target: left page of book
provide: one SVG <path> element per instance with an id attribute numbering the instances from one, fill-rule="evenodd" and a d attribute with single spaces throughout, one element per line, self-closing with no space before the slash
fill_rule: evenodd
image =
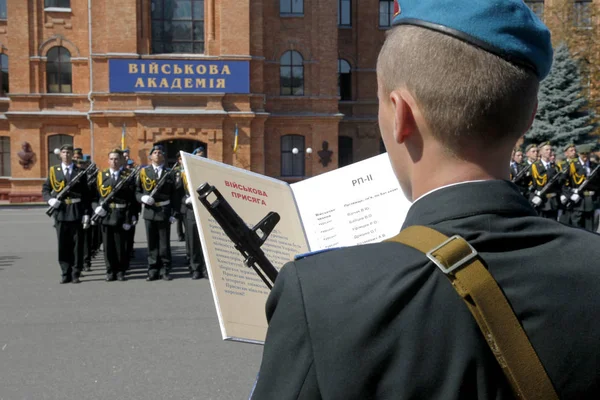
<path id="1" fill-rule="evenodd" d="M 227 340 L 234 340 L 255 343 L 263 343 L 268 326 L 265 315 L 265 303 L 270 291 L 254 270 L 245 266 L 243 258 L 223 230 L 198 199 L 196 189 L 206 182 L 215 187 L 238 214 L 251 228 L 270 212 L 277 212 L 281 219 L 261 248 L 267 257 L 278 270 L 287 262 L 293 260 L 295 255 L 309 251 L 307 241 L 290 186 L 285 182 L 205 158 L 183 153 L 183 163 L 186 173 L 188 190 L 192 194 L 194 210 L 223 338 Z"/>

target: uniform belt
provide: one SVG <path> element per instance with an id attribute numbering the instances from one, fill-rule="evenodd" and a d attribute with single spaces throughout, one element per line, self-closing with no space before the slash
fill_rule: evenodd
<path id="1" fill-rule="evenodd" d="M 64 200 L 64 203 L 68 205 L 75 204 L 81 202 L 81 198 L 76 198 L 70 199 L 72 198 L 68 198 Z"/>
<path id="2" fill-rule="evenodd" d="M 583 192 L 584 196 L 593 196 L 595 193 L 595 191 L 585 191 Z"/>
<path id="3" fill-rule="evenodd" d="M 155 205 L 160 207 L 161 206 L 165 206 L 170 204 L 170 200 L 165 200 L 167 201 L 157 202 L 156 201 Z"/>
<path id="4" fill-rule="evenodd" d="M 546 198 L 550 199 L 551 198 L 555 197 L 558 195 L 555 193 L 548 193 L 547 195 L 546 193 Z"/>
<path id="5" fill-rule="evenodd" d="M 114 209 L 123 209 L 127 207 L 127 204 L 123 203 L 110 203 L 109 206 L 109 208 Z"/>

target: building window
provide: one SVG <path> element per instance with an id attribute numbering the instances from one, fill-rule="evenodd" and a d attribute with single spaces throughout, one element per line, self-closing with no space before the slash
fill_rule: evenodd
<path id="1" fill-rule="evenodd" d="M 280 0 L 280 15 L 303 15 L 303 0 Z"/>
<path id="2" fill-rule="evenodd" d="M 70 0 L 45 0 L 45 8 L 70 8 Z"/>
<path id="3" fill-rule="evenodd" d="M 73 137 L 68 135 L 60 134 L 55 134 L 57 135 L 52 135 L 48 137 L 48 168 L 61 162 L 60 157 L 55 154 L 55 150 L 60 148 L 64 145 L 73 145 Z"/>
<path id="4" fill-rule="evenodd" d="M 350 27 L 352 26 L 351 17 L 351 0 L 338 0 L 338 26 Z"/>
<path id="5" fill-rule="evenodd" d="M 343 167 L 349 165 L 353 163 L 353 138 L 346 136 L 338 136 L 338 167 Z"/>
<path id="6" fill-rule="evenodd" d="M 287 51 L 280 59 L 280 88 L 281 95 L 288 95 L 299 96 L 304 94 L 304 75 L 303 58 L 301 54 L 295 51 Z"/>
<path id="7" fill-rule="evenodd" d="M 156 54 L 165 53 L 180 53 L 203 54 L 205 49 L 204 14 L 204 0 L 152 0 L 152 53 Z"/>
<path id="8" fill-rule="evenodd" d="M 0 137 L 0 176 L 11 176 L 10 155 L 10 137 Z"/>
<path id="9" fill-rule="evenodd" d="M 7 1 L 5 0 L 0 0 L 0 20 L 6 20 L 7 18 Z"/>
<path id="10" fill-rule="evenodd" d="M 343 59 L 338 59 L 338 94 L 342 101 L 347 101 L 352 100 L 352 88 L 351 67 L 349 63 Z"/>
<path id="11" fill-rule="evenodd" d="M 47 54 L 46 72 L 47 86 L 47 93 L 72 93 L 72 74 L 71 57 L 70 53 L 66 48 L 58 46 L 50 49 Z"/>
<path id="12" fill-rule="evenodd" d="M 592 27 L 592 10 L 593 4 L 592 0 L 575 0 L 574 4 L 573 23 L 575 27 L 588 29 Z"/>
<path id="13" fill-rule="evenodd" d="M 5 97 L 8 92 L 9 94 L 9 75 L 8 60 L 8 56 L 4 54 L 0 54 L 0 97 Z"/>
<path id="14" fill-rule="evenodd" d="M 305 159 L 304 152 L 305 150 L 304 145 L 305 140 L 304 136 L 298 135 L 286 135 L 281 137 L 281 176 L 305 176 Z"/>
<path id="15" fill-rule="evenodd" d="M 544 16 L 544 0 L 535 0 L 531 1 L 525 1 L 525 2 L 536 15 L 542 20 L 543 20 Z"/>
<path id="16" fill-rule="evenodd" d="M 391 27 L 391 25 L 394 13 L 394 5 L 393 0 L 380 0 L 379 5 L 379 27 Z"/>

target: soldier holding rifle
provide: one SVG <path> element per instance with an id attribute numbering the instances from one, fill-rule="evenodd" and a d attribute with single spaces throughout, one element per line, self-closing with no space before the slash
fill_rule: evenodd
<path id="1" fill-rule="evenodd" d="M 574 158 L 568 167 L 568 186 L 570 190 L 568 193 L 568 200 L 566 204 L 566 212 L 568 216 L 569 223 L 574 226 L 589 230 L 593 230 L 594 226 L 594 214 L 598 188 L 598 165 L 589 160 L 590 146 L 583 145 L 579 147 L 579 156 Z"/>
<path id="2" fill-rule="evenodd" d="M 529 192 L 531 185 L 531 174 L 530 172 L 532 164 L 523 162 L 523 153 L 520 148 L 516 148 L 513 154 L 513 158 L 511 162 L 510 169 L 511 171 L 510 178 L 513 183 L 518 186 L 519 190 L 523 196 L 528 197 Z"/>
<path id="3" fill-rule="evenodd" d="M 153 281 L 161 278 L 167 281 L 172 279 L 170 275 L 172 260 L 170 242 L 170 225 L 175 222 L 179 207 L 179 201 L 175 178 L 173 174 L 174 169 L 168 168 L 165 164 L 164 148 L 160 145 L 154 145 L 150 151 L 150 165 L 140 170 L 136 191 L 136 198 L 142 205 L 142 216 L 145 221 L 148 246 L 148 272 L 147 281 Z"/>
<path id="4" fill-rule="evenodd" d="M 560 197 L 562 190 L 561 188 L 564 181 L 561 175 L 554 178 L 556 174 L 561 174 L 560 170 L 555 164 L 550 161 L 552 147 L 549 142 L 544 142 L 539 147 L 541 158 L 531 166 L 531 171 L 533 184 L 531 202 L 537 209 L 540 215 L 545 218 L 556 220 L 558 219 L 559 203 Z"/>
<path id="5" fill-rule="evenodd" d="M 50 216 L 54 215 L 54 219 L 58 242 L 58 259 L 61 269 L 61 284 L 68 283 L 80 283 L 80 275 L 83 267 L 84 247 L 83 229 L 88 227 L 91 213 L 86 173 L 88 172 L 80 168 L 72 161 L 73 149 L 72 145 L 63 145 L 60 149 L 61 164 L 52 166 L 49 171 L 48 177 L 42 187 L 42 194 L 45 201 L 49 204 L 50 208 L 46 213 Z"/>
<path id="6" fill-rule="evenodd" d="M 97 224 L 101 223 L 102 237 L 104 248 L 104 256 L 106 268 L 106 281 L 126 281 L 125 274 L 129 261 L 129 255 L 127 249 L 128 232 L 132 226 L 132 204 L 136 203 L 135 194 L 135 176 L 137 171 L 128 170 L 123 168 L 124 161 L 121 150 L 115 149 L 108 154 L 109 167 L 98 172 L 97 177 L 97 187 L 100 202 L 95 211 L 92 221 Z"/>

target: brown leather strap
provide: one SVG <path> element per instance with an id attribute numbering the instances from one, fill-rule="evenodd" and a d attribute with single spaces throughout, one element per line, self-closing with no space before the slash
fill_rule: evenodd
<path id="1" fill-rule="evenodd" d="M 489 346 L 503 370 L 518 398 L 529 400 L 546 400 L 559 399 L 547 374 L 509 303 L 493 277 L 480 261 L 475 250 L 460 235 L 449 238 L 435 230 L 424 226 L 412 226 L 402 231 L 399 235 L 387 240 L 401 243 L 421 251 L 444 272 L 475 318 Z"/>

